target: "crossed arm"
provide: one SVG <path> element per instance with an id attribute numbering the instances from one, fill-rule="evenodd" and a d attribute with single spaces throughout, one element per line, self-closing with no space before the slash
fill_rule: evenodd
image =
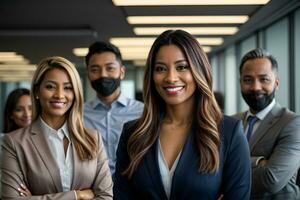
<path id="1" fill-rule="evenodd" d="M 252 178 L 253 182 L 252 191 L 255 194 L 266 192 L 271 193 L 276 193 L 286 186 L 289 181 L 298 169 L 300 164 L 300 118 L 299 116 L 290 122 L 282 129 L 275 147 L 271 155 L 268 159 L 260 159 L 258 163 L 255 163 L 256 156 L 252 158 Z"/>
<path id="2" fill-rule="evenodd" d="M 60 199 L 78 200 L 93 199 L 112 199 L 112 183 L 111 176 L 109 171 L 108 162 L 103 145 L 100 138 L 99 143 L 100 150 L 98 154 L 97 161 L 97 167 L 96 176 L 93 181 L 92 187 L 81 190 L 74 190 L 70 191 L 39 195 L 34 195 L 32 196 L 27 184 L 26 183 L 26 174 L 24 174 L 20 163 L 22 160 L 18 156 L 16 145 L 13 140 L 13 139 L 8 136 L 4 138 L 3 151 L 3 160 L 1 168 L 2 170 L 2 200 L 29 199 L 43 200 Z M 49 184 L 46 181 L 45 184 Z"/>

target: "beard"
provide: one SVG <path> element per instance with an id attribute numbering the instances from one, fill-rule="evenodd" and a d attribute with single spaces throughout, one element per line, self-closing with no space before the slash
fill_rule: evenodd
<path id="1" fill-rule="evenodd" d="M 243 93 L 242 91 L 242 95 L 246 103 L 247 103 L 251 110 L 258 112 L 262 110 L 268 106 L 271 103 L 275 96 L 275 88 L 272 93 L 268 94 L 267 93 L 260 91 L 252 91 L 247 93 Z"/>

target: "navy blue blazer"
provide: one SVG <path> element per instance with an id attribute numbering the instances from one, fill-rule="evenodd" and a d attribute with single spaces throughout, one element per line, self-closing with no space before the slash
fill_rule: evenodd
<path id="1" fill-rule="evenodd" d="M 196 145 L 194 141 L 194 131 L 191 130 L 183 149 L 173 176 L 170 200 L 216 200 L 222 193 L 224 196 L 222 200 L 230 199 L 235 200 L 248 200 L 250 197 L 251 183 L 250 160 L 250 156 L 248 144 L 244 135 L 243 136 L 242 122 L 224 115 L 221 131 L 220 167 L 218 173 L 203 173 L 199 172 L 199 156 Z M 127 141 L 134 129 L 132 121 L 124 125 L 123 132 L 121 136 L 117 152 L 117 158 L 114 185 L 114 199 L 119 200 L 132 200 L 136 199 L 143 200 L 149 199 L 154 200 L 167 200 L 167 198 L 162 182 L 158 164 L 157 141 L 149 150 L 139 164 L 137 169 L 130 180 L 121 174 L 128 165 L 129 161 L 129 157 L 127 151 Z"/>

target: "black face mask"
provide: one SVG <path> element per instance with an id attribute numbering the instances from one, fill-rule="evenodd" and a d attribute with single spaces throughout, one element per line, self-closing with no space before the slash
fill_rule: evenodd
<path id="1" fill-rule="evenodd" d="M 96 92 L 102 96 L 110 96 L 120 85 L 120 78 L 116 78 L 106 77 L 102 77 L 93 81 L 91 81 L 91 84 L 94 90 L 98 91 Z"/>
<path id="2" fill-rule="evenodd" d="M 244 99 L 250 108 L 254 111 L 258 112 L 262 110 L 270 104 L 274 98 L 275 94 L 275 88 L 274 91 L 270 94 L 264 93 L 260 91 L 254 91 L 247 93 L 243 93 L 242 91 L 242 95 Z M 258 98 L 261 94 L 263 96 L 259 98 Z"/>

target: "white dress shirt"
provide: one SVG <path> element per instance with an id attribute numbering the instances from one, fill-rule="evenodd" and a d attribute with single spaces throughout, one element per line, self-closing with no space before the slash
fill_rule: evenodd
<path id="1" fill-rule="evenodd" d="M 64 192 L 66 191 L 70 191 L 73 178 L 73 168 L 74 164 L 72 147 L 72 143 L 70 139 L 67 123 L 66 121 L 63 126 L 57 130 L 54 129 L 49 126 L 41 119 L 43 127 L 43 129 L 47 131 L 45 133 L 50 142 L 50 147 L 59 168 L 62 186 Z M 67 150 L 65 156 L 64 145 L 64 138 L 65 136 L 68 140 L 68 145 Z"/>

